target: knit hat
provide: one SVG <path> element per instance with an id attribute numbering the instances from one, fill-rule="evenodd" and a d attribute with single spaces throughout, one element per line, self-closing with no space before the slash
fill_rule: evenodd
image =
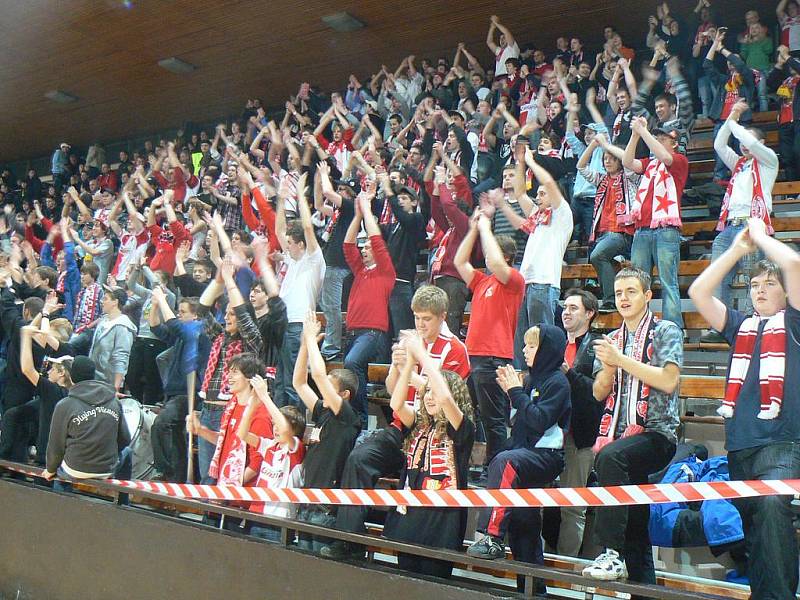
<path id="1" fill-rule="evenodd" d="M 94 361 L 90 358 L 86 356 L 76 356 L 72 362 L 71 368 L 69 368 L 70 376 L 73 382 L 76 383 L 87 380 L 91 380 L 96 378 L 96 367 Z"/>

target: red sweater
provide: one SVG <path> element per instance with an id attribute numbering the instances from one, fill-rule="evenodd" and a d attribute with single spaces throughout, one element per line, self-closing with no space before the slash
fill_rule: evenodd
<path id="1" fill-rule="evenodd" d="M 180 244 L 187 240 L 191 242 L 192 238 L 191 234 L 186 230 L 182 223 L 175 221 L 169 224 L 169 230 L 166 231 L 156 224 L 148 227 L 150 234 L 150 239 L 155 247 L 155 254 L 151 260 L 149 266 L 152 271 L 162 270 L 170 274 L 174 273 L 176 252 Z"/>
<path id="2" fill-rule="evenodd" d="M 468 180 L 462 175 L 458 175 L 453 182 L 455 195 L 443 184 L 438 187 L 439 195 L 433 195 L 434 185 L 430 182 L 426 182 L 426 187 L 431 199 L 431 216 L 438 228 L 445 232 L 452 226 L 453 230 L 447 239 L 440 270 L 436 273 L 436 277 L 447 275 L 460 279 L 458 272 L 454 265 L 453 261 L 458 248 L 469 228 L 469 216 L 457 206 L 456 198 L 461 198 L 471 209 L 473 200 Z"/>
<path id="3" fill-rule="evenodd" d="M 45 241 L 36 237 L 32 228 L 26 224 L 25 229 L 25 238 L 31 245 L 36 253 L 40 254 Z M 53 260 L 55 260 L 58 253 L 63 250 L 64 244 L 63 240 L 60 234 L 54 237 L 52 246 Z M 49 232 L 53 226 L 53 223 L 50 219 L 44 218 L 41 222 L 45 230 Z"/>
<path id="4" fill-rule="evenodd" d="M 389 328 L 389 314 L 388 309 L 389 299 L 395 283 L 396 275 L 389 252 L 381 235 L 370 236 L 375 263 L 374 268 L 366 268 L 356 244 L 345 242 L 343 248 L 345 258 L 354 276 L 349 298 L 346 323 L 348 330 L 357 329 L 375 329 L 387 332 Z"/>

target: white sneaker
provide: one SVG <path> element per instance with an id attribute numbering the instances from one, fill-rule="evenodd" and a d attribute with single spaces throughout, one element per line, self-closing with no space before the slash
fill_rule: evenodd
<path id="1" fill-rule="evenodd" d="M 609 549 L 596 558 L 593 563 L 584 568 L 582 572 L 583 576 L 595 579 L 608 581 L 627 578 L 628 575 L 626 566 L 624 562 L 616 551 Z"/>
<path id="2" fill-rule="evenodd" d="M 757 415 L 757 419 L 769 420 L 776 419 L 780 412 L 781 405 L 776 402 L 772 402 L 768 409 L 762 409 Z"/>
<path id="3" fill-rule="evenodd" d="M 734 411 L 732 406 L 726 405 L 722 405 L 716 411 L 718 415 L 724 418 L 729 419 L 733 417 Z"/>

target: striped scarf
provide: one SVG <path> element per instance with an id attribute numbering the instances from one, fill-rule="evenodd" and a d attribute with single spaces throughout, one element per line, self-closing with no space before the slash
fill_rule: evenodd
<path id="1" fill-rule="evenodd" d="M 83 331 L 88 326 L 96 320 L 99 315 L 100 302 L 103 296 L 103 289 L 99 284 L 95 283 L 82 289 L 79 293 L 77 301 L 77 307 L 73 321 L 73 325 L 76 333 Z"/>
<path id="2" fill-rule="evenodd" d="M 208 475 L 222 485 L 243 485 L 246 466 L 247 452 L 246 444 L 236 436 L 236 432 L 227 432 L 233 411 L 239 401 L 234 395 L 226 404 L 220 423 L 220 428 L 213 457 L 209 465 Z M 220 475 L 220 462 L 222 450 L 225 440 L 228 435 L 234 436 L 230 451 L 225 461 L 228 465 L 226 476 L 223 481 L 219 481 Z"/>
<path id="3" fill-rule="evenodd" d="M 614 190 L 615 206 L 614 214 L 618 225 L 624 225 L 629 223 L 631 210 L 629 198 L 625 192 L 624 177 L 624 173 L 621 172 L 616 175 L 604 175 L 600 183 L 597 187 L 593 211 L 592 228 L 589 239 L 589 243 L 595 240 L 597 229 L 601 219 L 605 202 L 608 196 L 609 190 Z"/>
<path id="4" fill-rule="evenodd" d="M 653 159 L 649 163 L 642 177 L 636 197 L 631 205 L 631 215 L 638 224 L 642 217 L 641 212 L 644 202 L 648 195 L 652 194 L 651 211 L 651 218 L 649 228 L 654 229 L 666 226 L 681 227 L 681 222 L 679 200 L 674 179 L 666 165 L 661 160 Z"/>
<path id="5" fill-rule="evenodd" d="M 552 208 L 549 207 L 544 209 L 539 209 L 534 213 L 527 217 L 526 221 L 521 225 L 520 230 L 532 236 L 539 225 L 549 225 L 552 217 Z"/>
<path id="6" fill-rule="evenodd" d="M 627 437 L 644 432 L 648 410 L 650 387 L 630 374 L 624 378 L 622 368 L 617 368 L 614 384 L 611 392 L 607 398 L 600 424 L 598 436 L 593 449 L 595 453 L 614 440 L 621 405 L 623 379 L 626 379 L 627 405 L 627 426 L 621 437 Z M 649 309 L 641 320 L 634 334 L 634 340 L 631 358 L 647 365 L 652 358 L 653 350 L 652 344 L 655 327 L 659 320 Z M 627 337 L 630 333 L 624 324 L 610 337 L 620 351 L 624 353 Z"/>
<path id="7" fill-rule="evenodd" d="M 766 413 L 774 403 L 780 409 L 784 393 L 784 379 L 786 367 L 786 350 L 785 311 L 781 311 L 770 317 L 765 317 L 755 314 L 744 320 L 739 328 L 734 346 L 722 408 L 734 409 L 743 384 L 749 370 L 752 357 L 759 335 L 759 328 L 762 321 L 766 321 L 760 337 L 761 341 L 759 369 L 760 399 L 761 412 L 757 417 L 761 419 L 773 419 L 778 415 Z"/>

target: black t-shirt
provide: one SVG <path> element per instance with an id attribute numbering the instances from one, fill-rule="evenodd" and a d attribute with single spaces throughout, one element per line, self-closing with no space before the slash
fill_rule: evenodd
<path id="1" fill-rule="evenodd" d="M 333 229 L 323 252 L 327 267 L 342 267 L 347 268 L 347 264 L 344 256 L 343 245 L 346 232 L 354 216 L 354 201 L 343 198 L 341 206 L 339 209 L 339 216 Z"/>
<path id="2" fill-rule="evenodd" d="M 41 428 L 46 430 L 44 434 L 39 436 L 39 441 L 44 446 L 38 449 L 38 455 L 43 463 L 46 452 L 50 424 L 55 406 L 60 400 L 68 395 L 68 389 L 52 382 L 45 376 L 40 376 L 36 389 L 36 394 L 39 398 L 40 406 L 40 416 L 39 423 Z"/>
<path id="3" fill-rule="evenodd" d="M 760 400 L 761 396 L 759 378 L 761 343 L 761 333 L 766 322 L 762 320 L 748 371 L 737 398 L 733 417 L 725 420 L 726 442 L 726 450 L 731 451 L 753 448 L 776 442 L 800 441 L 800 369 L 795 368 L 800 360 L 800 311 L 788 305 L 785 312 L 786 344 L 784 386 L 784 396 L 778 418 L 766 420 L 757 418 L 760 408 Z M 743 321 L 749 316 L 729 308 L 727 312 L 726 324 L 722 333 L 726 340 L 734 347 L 738 331 Z"/>
<path id="4" fill-rule="evenodd" d="M 338 415 L 323 406 L 322 400 L 318 400 L 312 412 L 312 419 L 315 425 L 310 438 L 304 460 L 304 486 L 314 488 L 335 488 L 339 486 L 344 465 L 361 430 L 361 420 L 348 402 L 344 401 Z"/>

